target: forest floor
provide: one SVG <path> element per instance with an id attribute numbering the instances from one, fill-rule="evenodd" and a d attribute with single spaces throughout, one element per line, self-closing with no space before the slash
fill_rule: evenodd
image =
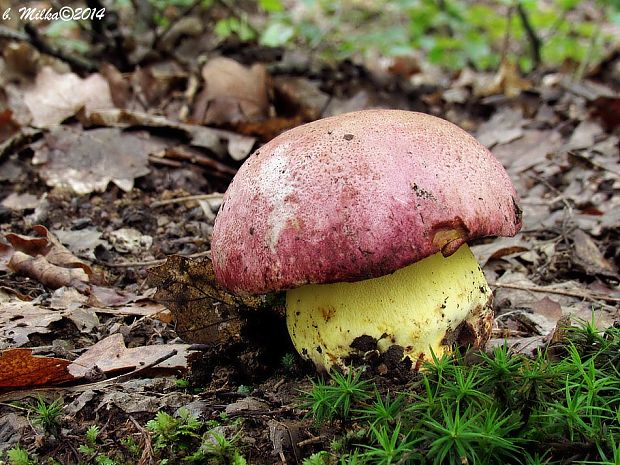
<path id="1" fill-rule="evenodd" d="M 210 237 L 223 192 L 247 155 L 285 129 L 323 117 L 366 108 L 398 108 L 434 114 L 458 124 L 491 149 L 507 170 L 520 195 L 525 225 L 516 237 L 478 240 L 472 247 L 495 294 L 496 321 L 489 348 L 507 341 L 514 351 L 529 355 L 548 343 L 560 320 L 594 320 L 601 329 L 619 322 L 620 212 L 620 53 L 616 52 L 579 82 L 566 73 L 548 71 L 522 77 L 508 63 L 494 74 L 468 70 L 442 76 L 401 64 L 372 71 L 348 62 L 327 64 L 306 54 L 231 43 L 208 50 L 192 37 L 132 70 L 110 59 L 91 72 L 64 57 L 54 58 L 39 52 L 28 40 L 2 39 L 2 70 L 0 81 L 0 399 L 0 454 L 19 444 L 41 463 L 93 463 L 98 454 L 126 463 L 154 463 L 153 432 L 144 426 L 161 411 L 172 414 L 182 407 L 222 431 L 243 431 L 237 444 L 249 463 L 294 463 L 328 446 L 332 432 L 316 427 L 299 393 L 310 388 L 314 370 L 297 356 L 289 338 L 281 309 L 257 309 L 231 304 L 234 324 L 217 310 L 217 290 L 207 265 Z M 37 403 L 48 407 L 55 402 L 62 406 L 53 435 L 41 423 Z M 400 390 L 407 382 L 400 372 L 374 376 L 383 389 Z M 91 425 L 101 428 L 95 450 L 78 449 Z M 200 281 L 198 294 L 209 296 L 190 305 L 183 297 L 189 285 Z M 171 287 L 155 295 L 155 285 L 174 275 Z M 189 256 L 191 272 L 181 259 L 165 262 L 170 255 Z"/>

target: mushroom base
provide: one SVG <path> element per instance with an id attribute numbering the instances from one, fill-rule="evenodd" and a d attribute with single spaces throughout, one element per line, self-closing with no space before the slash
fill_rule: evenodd
<path id="1" fill-rule="evenodd" d="M 438 253 L 386 276 L 350 283 L 312 284 L 289 290 L 286 297 L 287 324 L 293 343 L 302 357 L 312 360 L 319 370 L 328 370 L 334 365 L 344 367 L 345 359 L 372 351 L 386 352 L 391 346 L 399 346 L 416 367 L 424 360 L 431 360 L 431 349 L 438 356 L 450 351 L 454 344 L 480 346 L 486 343 L 491 331 L 493 317 L 492 294 L 482 271 L 468 246 L 463 244 L 452 256 L 445 257 Z"/>

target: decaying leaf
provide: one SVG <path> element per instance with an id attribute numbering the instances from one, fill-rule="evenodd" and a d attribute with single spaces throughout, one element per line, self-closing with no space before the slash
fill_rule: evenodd
<path id="1" fill-rule="evenodd" d="M 608 260 L 603 255 L 592 238 L 587 233 L 580 229 L 576 229 L 572 234 L 573 246 L 573 259 L 576 264 L 583 268 L 586 273 L 596 275 L 595 274 L 618 278 L 618 272 L 614 265 Z"/>
<path id="2" fill-rule="evenodd" d="M 70 286 L 84 292 L 88 289 L 89 276 L 83 269 L 77 268 L 67 268 L 55 265 L 49 262 L 46 258 L 41 256 L 33 257 L 22 252 L 17 251 L 13 255 L 8 264 L 9 268 L 19 274 L 31 277 L 48 287 L 54 289 L 65 286 Z"/>
<path id="3" fill-rule="evenodd" d="M 32 228 L 38 237 L 32 237 L 9 233 L 5 236 L 11 247 L 4 246 L 0 257 L 6 267 L 16 272 L 30 277 L 54 289 L 65 286 L 75 287 L 82 292 L 86 291 L 87 283 L 100 281 L 99 277 L 95 274 L 90 266 L 76 257 L 59 242 L 57 238 L 42 225 L 37 225 Z"/>
<path id="4" fill-rule="evenodd" d="M 70 127 L 64 126 L 53 130 L 45 136 L 44 142 L 40 144 L 33 160 L 34 163 L 42 164 L 41 175 L 49 186 L 57 186 L 69 188 L 79 194 L 86 194 L 96 191 L 103 192 L 111 181 L 125 191 L 131 191 L 135 178 L 146 175 L 149 171 L 148 164 L 148 155 L 162 151 L 166 146 L 165 142 L 149 136 L 145 133 L 127 133 L 115 128 L 101 128 L 88 131 L 80 131 Z"/>
<path id="5" fill-rule="evenodd" d="M 76 114 L 80 109 L 84 108 L 87 115 L 95 109 L 114 108 L 107 81 L 99 74 L 93 74 L 84 79 L 72 73 L 59 74 L 50 67 L 43 67 L 37 76 L 35 84 L 24 92 L 23 98 L 32 115 L 32 125 L 41 128 L 48 128 L 58 125 L 66 119 Z"/>
<path id="6" fill-rule="evenodd" d="M 255 138 L 242 135 L 229 131 L 202 126 L 179 123 L 160 116 L 156 116 L 145 113 L 135 111 L 112 109 L 93 112 L 90 117 L 91 123 L 96 125 L 125 128 L 138 126 L 144 127 L 172 129 L 182 133 L 190 145 L 208 150 L 222 157 L 229 155 L 235 160 L 241 160 L 248 156 L 256 142 Z"/>
<path id="7" fill-rule="evenodd" d="M 70 364 L 67 370 L 77 379 L 85 376 L 95 368 L 106 374 L 112 374 L 116 372 L 128 371 L 154 364 L 157 369 L 166 369 L 179 372 L 186 371 L 190 348 L 189 344 L 177 344 L 155 345 L 127 348 L 121 334 L 116 333 L 98 342 Z"/>
<path id="8" fill-rule="evenodd" d="M 208 61 L 201 71 L 205 84 L 204 89 L 198 98 L 194 111 L 194 120 L 204 124 L 225 125 L 264 120 L 270 116 L 270 106 L 269 99 L 270 89 L 269 78 L 265 66 L 261 64 L 255 64 L 250 69 L 231 59 L 223 57 L 218 57 Z"/>
<path id="9" fill-rule="evenodd" d="M 479 90 L 478 95 L 485 96 L 499 94 L 503 94 L 510 98 L 517 97 L 523 90 L 527 90 L 531 88 L 532 84 L 530 81 L 526 80 L 521 77 L 516 63 L 509 60 L 503 60 L 492 82 L 487 86 Z"/>
<path id="10" fill-rule="evenodd" d="M 256 308 L 264 302 L 260 297 L 239 298 L 229 293 L 220 287 L 216 282 L 210 259 L 191 259 L 179 256 L 172 256 L 167 259 L 166 263 L 149 271 L 147 284 L 158 289 L 153 299 L 166 305 L 171 311 L 176 324 L 176 330 L 184 340 L 195 343 L 216 344 L 239 339 L 244 322 L 239 317 L 237 306 L 244 305 Z"/>
<path id="11" fill-rule="evenodd" d="M 57 385 L 75 380 L 73 376 L 69 373 L 67 368 L 71 362 L 63 359 L 49 357 L 33 356 L 31 349 L 23 349 L 16 348 L 4 350 L 0 352 L 0 389 L 10 389 L 29 388 L 50 385 Z"/>
<path id="12" fill-rule="evenodd" d="M 0 304 L 0 340 L 10 341 L 13 346 L 19 347 L 28 343 L 30 334 L 46 334 L 50 332 L 50 324 L 62 320 L 63 316 L 62 313 L 48 309 L 30 302 L 14 301 L 4 302 Z"/>
<path id="13" fill-rule="evenodd" d="M 77 230 L 54 230 L 53 233 L 62 243 L 66 245 L 71 252 L 80 257 L 83 257 L 90 260 L 95 260 L 96 258 L 94 252 L 99 245 L 107 245 L 106 241 L 101 240 L 102 232 L 94 228 L 85 228 Z"/>
<path id="14" fill-rule="evenodd" d="M 489 260 L 496 259 L 512 254 L 529 250 L 529 245 L 519 236 L 514 237 L 504 237 L 496 238 L 492 241 L 486 244 L 474 245 L 470 247 L 481 267 L 484 267 Z"/>
<path id="15" fill-rule="evenodd" d="M 28 193 L 18 194 L 14 192 L 5 198 L 1 203 L 4 207 L 17 211 L 21 211 L 30 209 L 34 209 L 41 203 L 41 199 L 32 194 Z"/>

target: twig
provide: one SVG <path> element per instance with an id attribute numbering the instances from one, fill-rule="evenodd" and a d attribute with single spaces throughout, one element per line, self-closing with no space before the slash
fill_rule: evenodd
<path id="1" fill-rule="evenodd" d="M 158 49 L 158 46 L 162 38 L 166 36 L 169 32 L 178 22 L 180 20 L 188 16 L 194 8 L 201 4 L 204 0 L 195 0 L 191 4 L 186 7 L 176 18 L 171 21 L 161 32 L 157 33 L 153 41 L 152 49 Z"/>
<path id="2" fill-rule="evenodd" d="M 219 193 L 215 193 L 211 194 L 205 194 L 185 196 L 176 198 L 157 201 L 153 202 L 151 205 L 153 208 L 175 203 L 179 203 L 187 201 L 196 200 L 217 200 L 223 198 L 223 194 Z"/>
<path id="3" fill-rule="evenodd" d="M 301 448 L 302 447 L 309 445 L 317 444 L 323 442 L 323 438 L 319 436 L 315 436 L 299 442 L 298 441 L 297 446 Z"/>
<path id="4" fill-rule="evenodd" d="M 502 47 L 501 61 L 503 62 L 507 59 L 509 46 L 510 46 L 511 32 L 511 28 L 512 20 L 514 9 L 514 5 L 511 5 L 508 10 L 507 14 L 506 23 L 506 29 L 503 40 Z"/>
<path id="5" fill-rule="evenodd" d="M 140 425 L 134 418 L 131 414 L 129 417 L 132 422 L 136 428 L 139 432 L 141 437 L 140 444 L 143 450 L 138 465 L 149 465 L 154 463 L 154 453 L 153 451 L 151 437 L 147 430 Z"/>
<path id="6" fill-rule="evenodd" d="M 609 302 L 620 302 L 620 298 L 605 295 L 598 293 L 593 293 L 567 290 L 555 288 L 547 288 L 539 286 L 533 286 L 504 283 L 490 282 L 489 285 L 495 287 L 519 290 L 542 293 L 547 293 L 567 296 L 581 298 L 594 301 L 599 300 L 603 300 Z"/>
<path id="7" fill-rule="evenodd" d="M 59 59 L 67 63 L 75 71 L 81 71 L 92 72 L 97 70 L 96 64 L 82 57 L 74 56 L 70 55 L 63 51 L 54 47 L 47 43 L 35 27 L 31 23 L 26 23 L 24 27 L 28 42 L 41 52 Z"/>
<path id="8" fill-rule="evenodd" d="M 139 262 L 121 262 L 115 263 L 105 262 L 101 261 L 100 263 L 108 267 L 115 268 L 130 267 L 153 266 L 160 265 L 166 262 L 167 259 L 158 259 L 156 260 L 145 261 Z M 208 250 L 208 251 L 199 252 L 194 254 L 185 255 L 182 257 L 189 258 L 200 258 L 205 256 L 210 257 L 212 251 Z"/>
<path id="9" fill-rule="evenodd" d="M 617 176 L 620 176 L 620 171 L 615 170 L 612 168 L 603 165 L 593 160 L 582 154 L 575 151 L 568 151 L 568 154 L 573 157 L 577 158 L 592 166 L 601 170 L 609 172 Z"/>
<path id="10" fill-rule="evenodd" d="M 521 1 L 517 1 L 517 11 L 523 27 L 530 44 L 533 63 L 533 69 L 537 69 L 541 63 L 541 40 L 531 24 L 526 11 Z"/>
<path id="11" fill-rule="evenodd" d="M 229 4 L 227 0 L 216 0 L 216 3 L 225 9 L 228 10 L 229 14 L 233 16 L 238 19 L 242 20 L 251 32 L 257 37 L 260 35 L 258 30 L 249 20 L 246 14 L 238 9 L 233 5 Z"/>

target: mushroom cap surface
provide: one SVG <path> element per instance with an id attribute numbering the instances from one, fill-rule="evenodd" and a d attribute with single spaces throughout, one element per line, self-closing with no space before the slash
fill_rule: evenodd
<path id="1" fill-rule="evenodd" d="M 253 153 L 241 167 L 229 187 L 215 222 L 212 241 L 212 257 L 216 280 L 230 291 L 241 294 L 258 294 L 293 288 L 310 283 L 351 282 L 385 275 L 440 251 L 448 257 L 469 239 L 486 236 L 513 236 L 521 229 L 521 213 L 516 192 L 505 170 L 491 152 L 465 131 L 450 122 L 427 114 L 397 110 L 365 110 L 327 118 L 297 127 L 278 136 Z"/>

